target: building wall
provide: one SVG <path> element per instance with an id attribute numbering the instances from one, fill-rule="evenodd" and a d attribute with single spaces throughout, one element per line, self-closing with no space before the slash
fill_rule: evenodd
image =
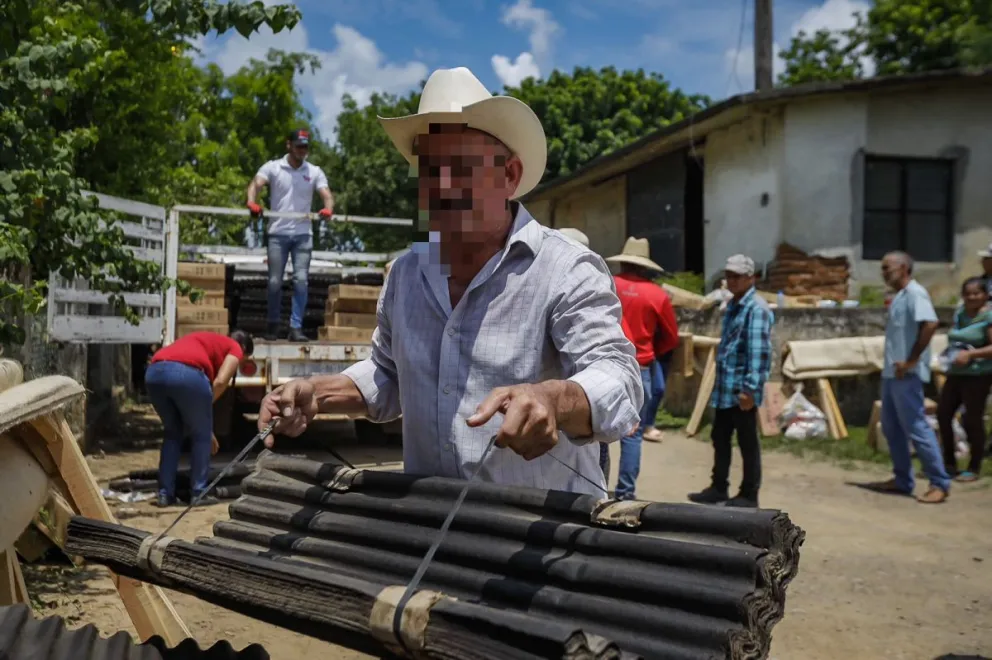
<path id="1" fill-rule="evenodd" d="M 726 128 L 712 132 L 707 136 L 704 159 L 704 258 L 707 281 L 712 283 L 718 276 L 728 256 L 739 253 L 747 254 L 758 262 L 764 262 L 772 258 L 782 230 L 782 208 L 783 198 L 780 180 L 784 153 L 782 114 L 767 114 L 749 118 Z"/>
<path id="2" fill-rule="evenodd" d="M 881 286 L 879 262 L 861 259 L 864 173 L 863 154 L 916 157 L 954 157 L 958 160 L 955 206 L 956 237 L 953 263 L 918 263 L 916 274 L 938 302 L 950 300 L 965 277 L 980 272 L 975 251 L 992 241 L 992 190 L 988 175 L 992 167 L 992 89 L 945 88 L 806 100 L 789 104 L 785 114 L 785 155 L 781 176 L 783 193 L 781 239 L 806 250 L 828 255 L 847 255 L 852 264 L 852 296 L 862 286 Z"/>
<path id="3" fill-rule="evenodd" d="M 553 211 L 553 226 L 557 228 L 571 227 L 578 229 L 587 235 L 592 250 L 605 257 L 617 254 L 622 250 L 626 237 L 626 178 L 621 176 L 562 199 L 555 203 Z M 544 217 L 534 216 L 544 224 L 551 224 L 551 210 L 544 210 Z M 537 201 L 536 206 L 547 205 L 546 201 Z M 533 215 L 534 210 L 528 207 Z"/>

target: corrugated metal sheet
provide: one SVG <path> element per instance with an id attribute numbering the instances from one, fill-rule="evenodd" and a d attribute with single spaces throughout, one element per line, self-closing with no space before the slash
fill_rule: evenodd
<path id="1" fill-rule="evenodd" d="M 160 637 L 155 637 L 142 644 L 136 644 L 127 632 L 119 632 L 105 639 L 93 624 L 70 630 L 61 617 L 36 618 L 27 605 L 0 607 L 0 659 L 5 660 L 269 660 L 269 655 L 261 645 L 253 644 L 237 652 L 228 641 L 221 641 L 206 649 L 201 649 L 195 640 L 187 639 L 175 647 L 168 648 Z"/>

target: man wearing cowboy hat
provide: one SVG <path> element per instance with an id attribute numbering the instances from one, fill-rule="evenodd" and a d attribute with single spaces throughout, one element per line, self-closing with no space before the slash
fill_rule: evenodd
<path id="1" fill-rule="evenodd" d="M 638 427 L 634 432 L 622 438 L 616 495 L 616 499 L 634 499 L 636 482 L 639 472 L 642 440 L 648 428 L 654 430 L 655 419 L 664 391 L 664 384 L 672 354 L 679 342 L 677 323 L 672 302 L 666 291 L 654 282 L 654 278 L 663 273 L 664 269 L 650 258 L 650 247 L 647 239 L 630 237 L 627 241 L 621 254 L 608 258 L 608 262 L 619 264 L 620 272 L 615 277 L 615 284 L 622 308 L 622 327 L 624 335 L 634 344 L 645 394 Z M 604 444 L 601 448 L 601 467 L 608 473 L 609 447 Z M 648 439 L 660 441 L 656 435 Z"/>
<path id="2" fill-rule="evenodd" d="M 761 478 L 760 444 L 757 432 L 757 411 L 762 402 L 764 386 L 770 373 L 772 356 L 771 337 L 774 315 L 765 300 L 755 292 L 755 266 L 752 258 L 739 254 L 730 257 L 725 266 L 727 288 L 733 296 L 725 311 L 716 359 L 716 377 L 710 404 L 716 409 L 711 434 L 714 451 L 714 464 L 710 486 L 687 497 L 692 501 L 703 504 L 723 504 L 736 507 L 757 508 Z M 729 475 L 732 453 L 732 437 L 735 431 L 742 458 L 743 476 L 739 492 L 734 498 L 729 497 Z"/>
<path id="3" fill-rule="evenodd" d="M 598 442 L 619 440 L 638 424 L 643 392 L 633 347 L 620 329 L 621 309 L 606 263 L 598 255 L 535 221 L 516 199 L 538 185 L 546 165 L 546 139 L 540 121 L 529 107 L 512 97 L 493 96 L 467 68 L 434 71 L 425 85 L 417 115 L 379 120 L 397 149 L 417 171 L 420 230 L 429 229 L 429 239 L 395 261 L 379 299 L 371 356 L 337 375 L 295 380 L 274 391 L 261 402 L 260 427 L 281 416 L 276 433 L 298 436 L 319 411 L 351 414 L 384 423 L 402 415 L 406 472 L 467 479 L 478 472 L 483 481 L 602 495 L 606 487 L 598 465 Z M 495 447 L 483 456 L 494 436 Z"/>

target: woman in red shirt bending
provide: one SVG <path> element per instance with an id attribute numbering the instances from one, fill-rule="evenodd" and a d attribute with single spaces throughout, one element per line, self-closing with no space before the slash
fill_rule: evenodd
<path id="1" fill-rule="evenodd" d="M 164 426 L 164 439 L 160 453 L 158 506 L 176 505 L 176 481 L 183 438 L 191 438 L 191 497 L 195 499 L 207 486 L 213 438 L 213 404 L 226 390 L 237 372 L 240 362 L 253 353 L 253 339 L 245 331 L 235 330 L 229 336 L 208 332 L 196 332 L 185 336 L 154 353 L 145 375 L 146 390 Z M 214 498 L 204 497 L 200 504 L 215 503 Z"/>

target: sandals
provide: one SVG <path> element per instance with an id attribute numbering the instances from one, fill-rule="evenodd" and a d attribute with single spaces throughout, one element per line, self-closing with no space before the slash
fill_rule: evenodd
<path id="1" fill-rule="evenodd" d="M 931 486 L 923 495 L 917 498 L 918 502 L 926 504 L 939 504 L 945 502 L 949 496 L 948 492 L 936 487 Z"/>

